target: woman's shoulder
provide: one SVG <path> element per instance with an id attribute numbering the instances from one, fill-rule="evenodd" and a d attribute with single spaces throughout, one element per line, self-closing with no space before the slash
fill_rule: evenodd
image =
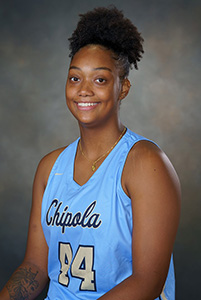
<path id="1" fill-rule="evenodd" d="M 130 151 L 125 164 L 123 175 L 123 181 L 126 186 L 135 186 L 136 189 L 142 187 L 142 189 L 146 188 L 147 184 L 153 181 L 153 177 L 157 180 L 159 186 L 164 181 L 171 181 L 178 182 L 178 177 L 176 173 L 172 164 L 167 156 L 161 148 L 151 141 L 147 140 L 141 140 L 134 145 Z"/>
<path id="2" fill-rule="evenodd" d="M 137 174 L 141 173 L 139 174 L 147 173 L 148 170 L 154 170 L 159 169 L 164 171 L 168 171 L 168 169 L 174 169 L 169 159 L 165 153 L 158 145 L 153 142 L 149 140 L 141 140 L 135 144 L 131 149 L 128 156 L 125 167 L 128 171 L 133 173 L 133 175 Z"/>
<path id="3" fill-rule="evenodd" d="M 41 160 L 39 164 L 52 164 L 52 163 L 54 164 L 58 157 L 67 147 L 68 146 L 65 146 L 61 147 L 50 152 L 44 156 Z"/>
<path id="4" fill-rule="evenodd" d="M 130 150 L 126 161 L 126 165 L 131 165 L 135 164 L 136 165 L 144 163 L 147 164 L 147 162 L 151 163 L 154 158 L 158 159 L 160 160 L 165 154 L 162 150 L 157 144 L 150 140 L 146 139 L 141 139 L 135 143 Z"/>
<path id="5" fill-rule="evenodd" d="M 36 175 L 35 177 L 40 179 L 45 187 L 50 174 L 50 173 L 56 161 L 59 156 L 67 147 L 68 146 L 64 146 L 64 147 L 59 148 L 52 151 L 44 156 L 40 161 L 37 168 Z"/>

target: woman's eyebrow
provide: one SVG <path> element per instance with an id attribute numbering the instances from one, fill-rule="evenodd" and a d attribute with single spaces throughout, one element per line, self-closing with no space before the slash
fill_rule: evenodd
<path id="1" fill-rule="evenodd" d="M 110 72 L 112 72 L 112 70 L 110 68 L 106 67 L 96 67 L 98 68 L 93 68 L 94 71 L 99 70 L 106 70 Z M 71 70 L 72 69 L 81 70 L 81 68 L 74 66 L 72 66 L 68 69 Z"/>
<path id="2" fill-rule="evenodd" d="M 72 66 L 68 69 L 71 70 L 69 69 L 74 69 L 81 70 L 81 69 L 75 66 Z"/>
<path id="3" fill-rule="evenodd" d="M 99 67 L 97 68 L 92 69 L 95 70 L 107 70 L 111 72 L 113 71 L 109 68 L 107 67 Z"/>

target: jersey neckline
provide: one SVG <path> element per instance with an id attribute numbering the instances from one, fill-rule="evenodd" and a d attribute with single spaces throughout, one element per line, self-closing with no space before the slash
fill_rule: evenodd
<path id="1" fill-rule="evenodd" d="M 102 170 L 104 166 L 109 160 L 112 155 L 112 153 L 116 152 L 122 142 L 125 138 L 129 131 L 129 130 L 126 126 L 126 131 L 125 133 L 116 145 L 112 150 L 107 156 L 98 168 L 86 182 L 82 185 L 81 185 L 75 181 L 74 176 L 74 171 L 76 152 L 77 154 L 78 143 L 80 139 L 80 137 L 75 141 L 74 146 L 73 152 L 74 152 L 73 158 L 71 161 L 71 172 L 70 176 L 72 180 L 72 184 L 77 188 L 82 188 L 86 186 L 97 177 L 100 172 L 102 172 Z"/>

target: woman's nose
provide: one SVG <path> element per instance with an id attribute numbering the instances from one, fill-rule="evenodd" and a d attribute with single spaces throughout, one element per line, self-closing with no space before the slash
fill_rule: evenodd
<path id="1" fill-rule="evenodd" d="M 92 96 L 93 94 L 92 86 L 91 85 L 88 81 L 84 80 L 83 80 L 80 85 L 79 94 L 79 96 L 85 97 L 88 96 Z"/>

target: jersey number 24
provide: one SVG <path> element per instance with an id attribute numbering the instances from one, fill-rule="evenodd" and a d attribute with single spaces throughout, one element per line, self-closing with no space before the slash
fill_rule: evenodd
<path id="1" fill-rule="evenodd" d="M 59 258 L 61 265 L 60 273 L 59 278 L 59 283 L 67 287 L 69 284 L 70 279 L 69 278 L 69 270 L 72 277 L 81 279 L 80 290 L 85 291 L 96 291 L 95 282 L 95 271 L 93 270 L 94 258 L 94 246 L 87 246 L 79 245 L 79 246 L 75 255 L 73 259 L 73 252 L 70 243 L 65 243 L 59 242 Z"/>

